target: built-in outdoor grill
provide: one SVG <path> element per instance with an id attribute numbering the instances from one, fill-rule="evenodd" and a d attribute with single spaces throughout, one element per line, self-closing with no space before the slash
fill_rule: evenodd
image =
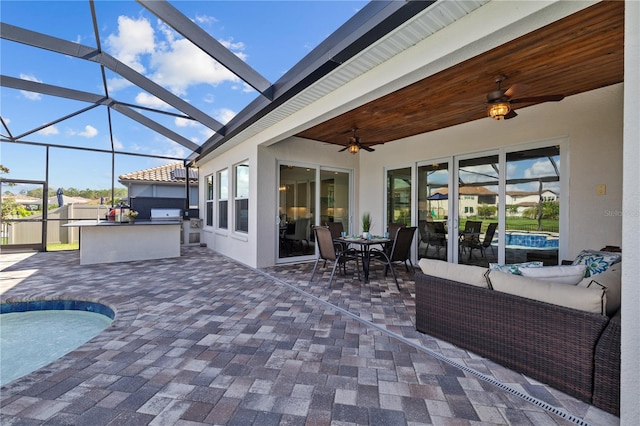
<path id="1" fill-rule="evenodd" d="M 182 213 L 181 209 L 169 208 L 152 208 L 150 211 L 150 219 L 153 221 L 182 221 Z"/>

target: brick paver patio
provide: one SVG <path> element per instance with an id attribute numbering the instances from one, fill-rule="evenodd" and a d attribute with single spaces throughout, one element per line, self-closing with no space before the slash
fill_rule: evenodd
<path id="1" fill-rule="evenodd" d="M 415 330 L 414 285 L 411 274 L 400 270 L 400 292 L 390 276 L 385 278 L 381 268 L 373 269 L 371 282 L 365 285 L 350 275 L 339 276 L 330 290 L 327 286 L 329 270 L 309 284 L 312 262 L 254 270 L 201 247 L 183 247 L 180 259 L 80 266 L 78 252 L 2 254 L 1 301 L 67 298 L 102 302 L 112 307 L 117 315 L 111 327 L 84 345 L 46 367 L 2 387 L 0 398 L 0 425 L 190 425 L 209 424 L 232 425 L 395 425 L 548 424 L 615 425 L 619 419 L 512 371 Z"/>

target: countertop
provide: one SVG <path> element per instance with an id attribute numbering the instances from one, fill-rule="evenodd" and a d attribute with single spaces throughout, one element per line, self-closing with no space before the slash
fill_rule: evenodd
<path id="1" fill-rule="evenodd" d="M 133 223 L 127 222 L 119 222 L 103 220 L 98 221 L 89 219 L 85 219 L 71 222 L 67 224 L 61 225 L 67 227 L 82 227 L 123 226 L 127 226 L 129 227 L 134 226 L 157 225 L 180 225 L 183 223 L 178 220 L 163 220 L 159 221 L 143 220 L 137 220 Z"/>

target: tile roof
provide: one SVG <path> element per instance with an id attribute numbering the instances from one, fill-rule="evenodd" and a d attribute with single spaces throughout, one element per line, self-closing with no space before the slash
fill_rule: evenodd
<path id="1" fill-rule="evenodd" d="M 458 190 L 460 195 L 497 195 L 497 193 L 488 189 L 483 186 L 461 186 Z M 448 188 L 441 188 L 436 191 L 444 195 L 447 194 L 448 196 Z"/>
<path id="2" fill-rule="evenodd" d="M 125 181 L 130 182 L 149 182 L 172 183 L 184 183 L 186 174 L 184 166 L 180 161 L 143 170 L 133 172 L 121 175 L 118 178 L 121 183 Z M 189 169 L 189 182 L 195 185 L 198 181 L 198 169 Z"/>

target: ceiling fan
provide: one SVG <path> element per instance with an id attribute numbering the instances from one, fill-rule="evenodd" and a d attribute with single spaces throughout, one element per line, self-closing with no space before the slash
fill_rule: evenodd
<path id="1" fill-rule="evenodd" d="M 518 115 L 512 107 L 513 104 L 522 103 L 532 103 L 555 102 L 560 101 L 565 98 L 562 94 L 541 96 L 527 97 L 512 99 L 518 92 L 526 88 L 527 84 L 516 84 L 504 90 L 501 86 L 503 82 L 507 77 L 503 75 L 498 75 L 494 80 L 497 85 L 497 90 L 489 92 L 486 96 L 487 102 L 484 104 L 488 105 L 487 112 L 489 116 L 496 120 L 511 119 Z"/>
<path id="2" fill-rule="evenodd" d="M 359 128 L 355 127 L 348 132 L 354 133 L 348 138 L 348 142 L 346 146 L 337 152 L 342 152 L 346 150 L 353 154 L 358 153 L 360 149 L 370 152 L 376 151 L 369 146 L 372 145 L 381 144 L 385 142 L 362 142 L 360 137 L 355 134 Z"/>

